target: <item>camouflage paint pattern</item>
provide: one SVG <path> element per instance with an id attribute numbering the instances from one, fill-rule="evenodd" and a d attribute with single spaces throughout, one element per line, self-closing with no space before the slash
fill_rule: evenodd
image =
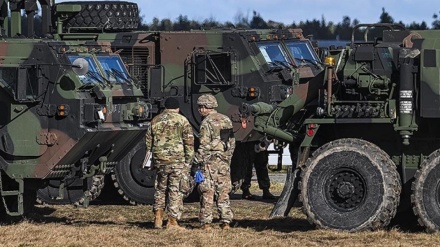
<path id="1" fill-rule="evenodd" d="M 226 116 L 217 112 L 213 108 L 211 111 L 203 120 L 200 129 L 200 145 L 196 154 L 196 159 L 204 164 L 201 169 L 204 175 L 205 180 L 199 184 L 200 200 L 201 207 L 199 217 L 201 224 L 212 223 L 212 210 L 215 198 L 221 222 L 230 223 L 233 217 L 233 213 L 230 206 L 229 195 L 231 189 L 230 164 L 233 152 L 235 148 L 235 137 L 230 137 L 227 144 L 221 139 L 220 130 L 232 130 L 232 121 Z"/>
<path id="2" fill-rule="evenodd" d="M 68 175 L 81 158 L 88 168 L 97 162 L 99 158 L 105 156 L 108 166 L 119 160 L 144 128 L 136 124 L 145 121 L 146 117 L 142 114 L 137 116 L 132 110 L 142 105 L 144 110 L 148 110 L 139 99 L 142 94 L 140 88 L 130 82 L 115 83 L 111 85 L 103 82 L 88 86 L 82 83 L 80 78 L 73 70 L 69 57 L 79 57 L 92 60 L 99 64 L 96 58 L 111 57 L 117 60 L 119 56 L 112 53 L 108 43 L 80 41 L 65 41 L 29 39 L 5 39 L 0 45 L 0 56 L 2 60 L 0 64 L 1 75 L 0 82 L 2 86 L 0 103 L 0 107 L 5 117 L 1 121 L 1 144 L 0 150 L 3 154 L 0 163 L 9 176 L 20 178 L 61 178 Z M 97 111 L 106 108 L 102 120 L 97 118 Z"/>
<path id="3" fill-rule="evenodd" d="M 216 110 L 232 119 L 235 140 L 242 142 L 251 142 L 260 140 L 264 136 L 254 127 L 254 117 L 249 115 L 244 116 L 238 111 L 243 103 L 253 104 L 261 101 L 271 105 L 279 103 L 292 94 L 299 94 L 299 90 L 293 88 L 307 89 L 306 84 L 323 70 L 311 42 L 304 38 L 300 29 L 285 30 L 196 30 L 177 32 L 141 32 L 107 33 L 97 34 L 97 40 L 111 43 L 112 49 L 123 58 L 132 76 L 140 82 L 144 96 L 144 101 L 151 105 L 151 117 L 161 112 L 164 108 L 164 99 L 168 97 L 174 97 L 179 100 L 181 113 L 188 118 L 197 136 L 202 120 L 197 109 L 197 100 L 200 95 L 208 93 L 216 98 L 219 106 Z M 284 54 L 283 62 L 279 62 L 274 58 L 270 58 L 267 48 L 278 48 L 279 54 Z M 234 163 L 230 165 L 234 174 L 241 174 L 244 167 L 242 163 Z M 305 48 L 304 56 L 308 59 L 302 59 L 300 55 L 294 54 L 296 48 Z M 242 182 L 233 181 L 237 188 Z"/>
<path id="4" fill-rule="evenodd" d="M 328 55 L 335 63 L 329 63 L 323 71 L 308 82 L 293 87 L 293 94 L 275 107 L 269 106 L 264 102 L 247 106 L 245 113 L 252 113 L 255 117 L 255 130 L 285 142 L 297 142 L 300 148 L 312 147 L 314 150 L 329 142 L 343 138 L 354 138 L 366 140 L 373 143 L 386 152 L 397 166 L 405 195 L 414 193 L 405 189 L 410 187 L 416 173 L 425 158 L 440 148 L 439 141 L 440 132 L 437 127 L 440 119 L 439 103 L 440 89 L 439 84 L 440 32 L 436 30 L 413 31 L 405 30 L 385 30 L 380 33 L 380 37 L 361 41 L 353 40 L 351 44 L 341 49 L 329 50 Z"/>
<path id="5" fill-rule="evenodd" d="M 130 73 L 141 81 L 146 101 L 152 104 L 157 113 L 163 108 L 163 97 L 176 97 L 180 102 L 180 108 L 183 115 L 187 117 L 194 128 L 198 129 L 202 121 L 197 111 L 197 98 L 204 93 L 209 93 L 215 96 L 220 106 L 216 109 L 221 113 L 227 115 L 233 122 L 235 136 L 238 141 L 249 141 L 258 140 L 262 136 L 252 129 L 253 123 L 253 117 L 243 119 L 238 110 L 242 103 L 248 103 L 265 102 L 269 104 L 279 103 L 292 93 L 292 86 L 305 83 L 320 72 L 322 68 L 309 40 L 304 38 L 300 29 L 292 30 L 216 30 L 177 32 L 138 32 L 111 34 L 99 34 L 98 40 L 111 42 L 113 49 L 118 52 L 128 65 Z M 284 64 L 273 64 L 268 62 L 261 51 L 265 45 L 279 45 L 283 51 L 287 60 Z M 307 47 L 316 61 L 311 63 L 298 61 L 286 46 L 289 42 Z"/>

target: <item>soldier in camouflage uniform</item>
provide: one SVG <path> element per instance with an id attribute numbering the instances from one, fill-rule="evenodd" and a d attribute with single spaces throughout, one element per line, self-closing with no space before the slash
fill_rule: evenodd
<path id="1" fill-rule="evenodd" d="M 168 217 L 167 228 L 183 228 L 178 225 L 177 221 L 181 216 L 183 208 L 183 193 L 181 183 L 185 180 L 185 176 L 189 176 L 190 168 L 194 153 L 194 141 L 193 130 L 188 121 L 183 115 L 179 114 L 179 102 L 174 98 L 167 98 L 165 102 L 165 110 L 160 114 L 153 118 L 146 135 L 146 141 L 147 151 L 151 151 L 152 155 L 153 165 L 157 172 L 155 187 L 154 204 L 153 209 L 155 213 L 154 228 L 162 228 L 163 216 L 165 208 L 167 208 Z"/>
<path id="2" fill-rule="evenodd" d="M 211 229 L 210 223 L 212 222 L 212 214 L 214 199 L 216 199 L 222 229 L 229 229 L 229 225 L 233 218 L 233 213 L 230 206 L 229 193 L 231 191 L 230 164 L 233 152 L 235 148 L 235 139 L 233 133 L 233 128 L 231 120 L 226 116 L 217 112 L 214 108 L 218 106 L 216 98 L 208 93 L 199 97 L 197 103 L 199 108 L 199 112 L 203 118 L 200 129 L 200 145 L 195 156 L 197 161 L 203 163 L 201 170 L 204 174 L 205 180 L 199 184 L 199 191 L 201 195 L 199 219 L 203 229 Z"/>

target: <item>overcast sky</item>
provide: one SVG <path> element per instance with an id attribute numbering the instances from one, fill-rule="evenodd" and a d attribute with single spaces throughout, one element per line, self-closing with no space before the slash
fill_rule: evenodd
<path id="1" fill-rule="evenodd" d="M 440 8 L 440 0 L 434 0 L 324 0 L 238 0 L 128 0 L 128 1 L 137 3 L 144 18 L 147 23 L 151 22 L 154 16 L 160 19 L 168 18 L 174 21 L 180 14 L 187 17 L 191 20 L 195 20 L 201 22 L 206 19 L 212 18 L 222 23 L 228 21 L 235 23 L 237 17 L 240 13 L 244 16 L 252 17 L 254 9 L 266 21 L 271 20 L 281 22 L 285 24 L 299 23 L 301 21 L 311 20 L 316 19 L 321 20 L 322 15 L 328 23 L 329 20 L 338 23 L 342 21 L 343 16 L 348 16 L 352 19 L 357 19 L 362 23 L 373 23 L 378 22 L 383 8 L 393 17 L 396 22 L 401 21 L 408 24 L 414 21 L 418 23 L 425 21 L 430 27 L 433 20 L 432 16 L 435 13 L 439 14 Z M 55 2 L 64 2 L 59 0 Z"/>

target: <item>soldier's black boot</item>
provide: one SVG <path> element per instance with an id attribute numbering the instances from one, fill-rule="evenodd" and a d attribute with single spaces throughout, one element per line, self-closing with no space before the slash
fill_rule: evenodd
<path id="1" fill-rule="evenodd" d="M 244 189 L 242 189 L 243 193 L 242 194 L 242 199 L 252 200 L 253 199 L 253 195 L 251 194 L 248 188 Z"/>
<path id="2" fill-rule="evenodd" d="M 269 189 L 263 189 L 263 194 L 262 199 L 267 200 L 272 200 L 277 198 L 271 193 L 270 193 Z"/>

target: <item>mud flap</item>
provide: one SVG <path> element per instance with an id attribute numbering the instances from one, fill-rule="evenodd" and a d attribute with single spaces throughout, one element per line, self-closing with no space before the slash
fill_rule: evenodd
<path id="1" fill-rule="evenodd" d="M 285 185 L 281 194 L 277 202 L 271 212 L 269 217 L 271 218 L 280 217 L 284 217 L 288 215 L 291 209 L 298 198 L 299 192 L 298 184 L 300 179 L 300 174 L 301 170 L 298 168 L 292 171 L 293 167 L 289 167 L 287 172 Z"/>

